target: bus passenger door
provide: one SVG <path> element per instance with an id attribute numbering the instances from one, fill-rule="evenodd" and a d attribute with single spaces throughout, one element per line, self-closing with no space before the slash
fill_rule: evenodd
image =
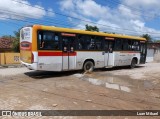
<path id="1" fill-rule="evenodd" d="M 76 48 L 75 41 L 75 37 L 73 36 L 63 36 L 62 34 L 62 70 L 66 71 L 67 70 L 72 70 L 76 68 L 76 57 L 75 46 Z"/>
<path id="2" fill-rule="evenodd" d="M 141 41 L 140 44 L 140 64 L 144 64 L 146 61 L 147 50 L 147 46 L 145 42 Z"/>
<path id="3" fill-rule="evenodd" d="M 115 64 L 113 64 L 114 62 L 114 60 L 113 57 L 114 59 L 113 54 L 113 49 L 114 41 L 110 40 L 105 40 L 105 67 L 111 67 Z"/>

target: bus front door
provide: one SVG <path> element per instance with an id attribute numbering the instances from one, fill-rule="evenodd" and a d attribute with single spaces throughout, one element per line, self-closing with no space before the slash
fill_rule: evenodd
<path id="1" fill-rule="evenodd" d="M 146 43 L 141 43 L 140 47 L 141 45 L 140 50 L 140 63 L 143 64 L 146 62 L 147 48 L 147 47 Z"/>
<path id="2" fill-rule="evenodd" d="M 105 67 L 112 67 L 114 65 L 113 54 L 113 49 L 114 41 L 110 40 L 105 40 L 105 48 L 104 46 L 105 50 Z"/>
<path id="3" fill-rule="evenodd" d="M 75 45 L 76 47 L 75 42 L 75 37 L 71 36 L 63 36 L 62 39 L 62 70 L 66 71 L 68 70 L 72 70 L 76 68 L 76 58 Z"/>

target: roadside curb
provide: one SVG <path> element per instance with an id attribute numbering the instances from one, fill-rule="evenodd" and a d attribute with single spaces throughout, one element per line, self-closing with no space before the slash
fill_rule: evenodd
<path id="1" fill-rule="evenodd" d="M 25 66 L 18 64 L 11 64 L 9 65 L 0 65 L 0 68 L 20 68 Z"/>

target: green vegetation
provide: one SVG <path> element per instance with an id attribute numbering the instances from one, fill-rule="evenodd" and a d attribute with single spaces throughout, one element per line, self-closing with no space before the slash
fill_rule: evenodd
<path id="1" fill-rule="evenodd" d="M 20 52 L 19 43 L 20 45 L 19 41 L 20 37 L 20 32 L 18 31 L 14 31 L 14 36 L 9 35 L 5 35 L 1 37 L 9 40 L 12 40 L 12 48 L 14 52 Z M 9 44 L 8 43 L 8 45 L 9 45 Z"/>
<path id="2" fill-rule="evenodd" d="M 14 38 L 13 43 L 13 47 L 12 47 L 15 52 L 20 52 L 20 47 L 19 49 L 20 44 L 19 40 L 20 42 L 20 34 L 19 29 L 18 31 L 14 31 Z"/>
<path id="3" fill-rule="evenodd" d="M 97 26 L 93 26 L 86 24 L 85 27 L 86 27 L 86 31 L 95 31 L 99 32 L 99 28 Z"/>
<path id="4" fill-rule="evenodd" d="M 156 43 L 160 43 L 160 40 L 155 40 Z"/>
<path id="5" fill-rule="evenodd" d="M 147 38 L 145 39 L 149 42 L 153 42 L 153 41 L 150 35 L 148 34 L 144 34 L 140 37 Z"/>

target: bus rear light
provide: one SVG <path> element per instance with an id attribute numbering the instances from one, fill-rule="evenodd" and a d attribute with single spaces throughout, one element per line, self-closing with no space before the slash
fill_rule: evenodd
<path id="1" fill-rule="evenodd" d="M 31 59 L 31 63 L 34 63 L 34 54 L 32 53 Z"/>

